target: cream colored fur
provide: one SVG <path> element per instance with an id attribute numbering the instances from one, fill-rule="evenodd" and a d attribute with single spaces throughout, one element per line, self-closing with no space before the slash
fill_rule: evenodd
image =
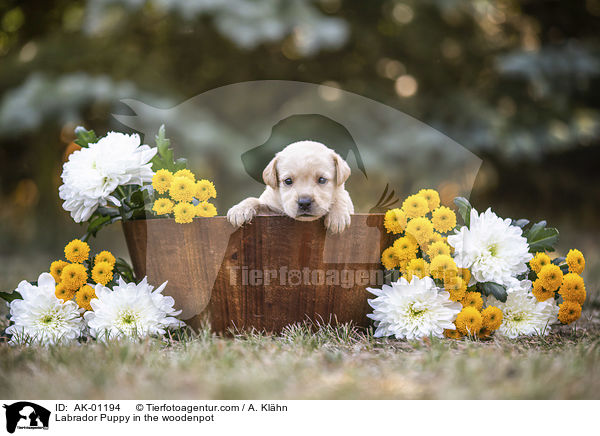
<path id="1" fill-rule="evenodd" d="M 350 175 L 351 170 L 347 163 L 333 150 L 320 143 L 312 141 L 300 141 L 289 145 L 275 156 L 263 171 L 263 179 L 267 187 L 259 198 L 248 198 L 228 210 L 227 218 L 233 226 L 238 227 L 250 221 L 256 214 L 273 212 L 286 215 L 297 220 L 308 221 L 325 217 L 325 226 L 333 233 L 343 232 L 350 224 L 350 216 L 354 211 L 353 204 L 344 184 Z M 310 211 L 306 213 L 299 207 L 298 199 L 311 199 Z M 326 183 L 319 183 L 320 178 L 326 179 Z M 286 184 L 285 180 L 292 181 L 290 185 Z"/>

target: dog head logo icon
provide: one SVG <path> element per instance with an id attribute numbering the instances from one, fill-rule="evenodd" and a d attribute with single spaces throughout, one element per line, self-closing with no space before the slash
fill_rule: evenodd
<path id="1" fill-rule="evenodd" d="M 51 412 L 45 408 L 34 403 L 22 401 L 23 402 L 17 402 L 10 405 L 4 405 L 6 417 L 6 428 L 9 433 L 14 433 L 17 428 L 32 429 L 48 429 Z"/>

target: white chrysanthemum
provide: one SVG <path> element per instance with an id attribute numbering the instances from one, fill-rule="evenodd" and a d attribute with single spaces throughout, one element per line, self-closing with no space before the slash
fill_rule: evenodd
<path id="1" fill-rule="evenodd" d="M 378 297 L 367 301 L 375 311 L 367 316 L 375 321 L 376 327 L 375 337 L 389 336 L 393 335 L 399 339 L 421 339 L 428 336 L 443 337 L 444 329 L 455 329 L 453 322 L 462 308 L 461 304 L 450 300 L 449 293 L 438 288 L 430 277 L 419 278 L 415 275 L 410 283 L 404 277 L 388 285 L 383 285 L 382 289 L 366 288 Z"/>
<path id="2" fill-rule="evenodd" d="M 101 285 L 96 285 L 95 292 L 97 298 L 91 300 L 90 304 L 93 310 L 85 313 L 84 317 L 87 322 L 91 335 L 103 341 L 125 337 L 130 339 L 164 335 L 167 328 L 181 327 L 186 324 L 174 317 L 182 311 L 176 311 L 173 307 L 175 302 L 173 298 L 162 294 L 167 282 L 164 283 L 154 291 L 145 278 L 138 284 L 124 282 L 120 277 L 118 284 L 111 290 Z"/>
<path id="3" fill-rule="evenodd" d="M 151 182 L 153 174 L 150 161 L 158 150 L 145 145 L 140 145 L 140 139 L 137 134 L 129 135 L 110 131 L 105 137 L 101 138 L 98 142 L 76 151 L 69 156 L 69 160 L 64 164 L 62 175 L 63 184 L 59 189 L 59 197 L 64 200 L 63 208 L 71 213 L 72 218 L 77 222 L 87 221 L 98 207 L 107 205 L 109 201 L 120 207 L 120 203 L 112 194 L 118 186 L 133 184 L 141 185 L 146 182 Z"/>
<path id="4" fill-rule="evenodd" d="M 543 302 L 538 302 L 536 298 L 531 294 L 531 282 L 526 280 L 519 283 L 518 286 L 508 289 L 507 301 L 503 303 L 490 296 L 487 300 L 487 304 L 498 307 L 503 312 L 503 318 L 502 323 L 497 332 L 497 334 L 511 338 L 515 338 L 519 336 L 542 335 L 549 334 L 551 325 L 557 321 L 558 307 L 554 299 L 549 299 Z"/>
<path id="5" fill-rule="evenodd" d="M 71 300 L 64 303 L 55 296 L 55 279 L 48 273 L 42 273 L 38 279 L 37 286 L 32 285 L 26 281 L 22 281 L 16 290 L 23 298 L 14 300 L 10 303 L 10 311 L 12 324 L 6 329 L 6 333 L 11 334 L 10 344 L 39 344 L 43 345 L 68 343 L 79 338 L 84 324 L 77 304 Z"/>
<path id="6" fill-rule="evenodd" d="M 469 228 L 463 226 L 455 235 L 448 236 L 448 242 L 455 250 L 455 261 L 459 267 L 470 269 L 474 280 L 478 282 L 494 282 L 511 288 L 518 284 L 517 276 L 527 271 L 527 262 L 532 259 L 527 240 L 522 235 L 522 228 L 510 224 L 512 220 L 500 218 L 488 208 L 486 212 L 478 214 L 475 208 L 471 210 Z"/>

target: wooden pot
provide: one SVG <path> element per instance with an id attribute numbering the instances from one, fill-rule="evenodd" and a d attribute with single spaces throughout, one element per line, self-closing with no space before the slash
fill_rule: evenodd
<path id="1" fill-rule="evenodd" d="M 256 216 L 251 223 L 236 230 L 227 221 L 225 217 L 197 218 L 190 224 L 178 224 L 172 219 L 151 219 L 123 222 L 123 228 L 135 273 L 138 278 L 148 276 L 148 282 L 156 286 L 169 281 L 164 293 L 173 297 L 177 308 L 182 310 L 181 318 L 194 328 L 198 328 L 206 320 L 216 332 L 226 332 L 229 328 L 246 329 L 254 328 L 265 332 L 278 332 L 287 325 L 309 319 L 329 323 L 353 322 L 364 327 L 370 322 L 366 316 L 371 310 L 366 299 L 374 297 L 364 289 L 369 286 L 380 287 L 383 281 L 383 270 L 380 263 L 381 251 L 393 241 L 383 227 L 383 214 L 357 214 L 352 216 L 351 226 L 338 236 L 327 233 L 322 220 L 302 222 L 283 216 Z"/>

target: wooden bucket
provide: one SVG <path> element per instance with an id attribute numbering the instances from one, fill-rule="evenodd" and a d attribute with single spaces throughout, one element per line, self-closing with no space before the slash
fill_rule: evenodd
<path id="1" fill-rule="evenodd" d="M 175 299 L 175 306 L 183 311 L 180 317 L 195 329 L 204 321 L 208 321 L 215 332 L 226 332 L 229 328 L 246 329 L 254 328 L 265 332 L 278 332 L 288 324 L 309 320 L 331 323 L 353 322 L 364 327 L 370 322 L 366 316 L 371 310 L 366 299 L 374 297 L 364 289 L 369 286 L 380 287 L 383 281 L 383 270 L 380 263 L 381 251 L 393 241 L 383 227 L 383 214 L 357 214 L 352 216 L 351 226 L 338 236 L 326 232 L 322 220 L 302 222 L 283 216 L 256 216 L 251 223 L 236 230 L 228 223 L 225 217 L 197 218 L 190 224 L 178 224 L 172 219 L 151 219 L 123 222 L 123 228 L 136 276 L 140 278 L 146 276 L 152 285 L 157 286 L 165 281 L 169 282 L 164 292 Z"/>

